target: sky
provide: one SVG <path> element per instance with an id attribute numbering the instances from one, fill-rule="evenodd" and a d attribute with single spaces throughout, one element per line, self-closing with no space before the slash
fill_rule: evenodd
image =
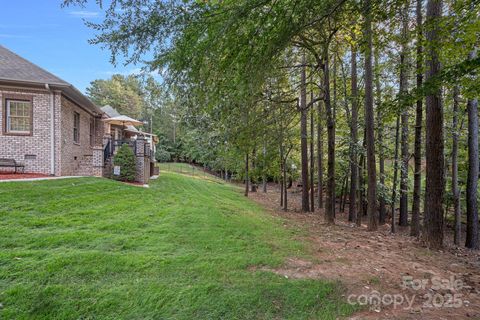
<path id="1" fill-rule="evenodd" d="M 61 7 L 62 0 L 0 0 L 0 9 L 2 13 L 0 21 L 0 44 L 12 51 L 72 84 L 84 93 L 90 82 L 96 79 L 105 79 L 116 73 L 126 74 L 138 73 L 141 66 L 129 65 L 125 66 L 121 63 L 114 67 L 110 62 L 110 52 L 98 45 L 90 45 L 87 40 L 94 37 L 95 32 L 84 24 L 84 19 L 94 22 L 102 22 L 102 12 L 93 0 L 85 8 L 77 7 Z"/>

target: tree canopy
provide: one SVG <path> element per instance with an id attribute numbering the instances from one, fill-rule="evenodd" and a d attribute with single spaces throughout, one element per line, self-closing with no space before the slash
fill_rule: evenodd
<path id="1" fill-rule="evenodd" d="M 464 187 L 468 183 L 470 195 L 466 197 L 469 233 L 478 232 L 477 189 L 471 182 L 475 173 L 475 139 L 465 142 L 465 137 L 479 135 L 473 121 L 480 91 L 479 78 L 480 59 L 477 55 L 480 7 L 476 0 L 370 0 L 361 2 L 349 0 L 297 1 L 251 0 L 198 1 L 162 0 L 121 0 L 105 3 L 105 19 L 99 23 L 87 22 L 97 33 L 90 43 L 110 48 L 113 64 L 121 58 L 128 63 L 140 63 L 164 77 L 163 90 L 168 93 L 162 103 L 163 107 L 151 113 L 166 121 L 161 129 L 173 144 L 164 150 L 178 159 L 200 163 L 246 182 L 246 193 L 260 181 L 278 181 L 282 189 L 282 205 L 286 203 L 288 180 L 301 178 L 303 211 L 309 211 L 315 197 L 322 204 L 324 188 L 326 197 L 326 215 L 330 223 L 334 223 L 338 197 L 342 200 L 349 184 L 351 219 L 362 225 L 362 216 L 368 213 L 367 224 L 372 231 L 388 217 L 395 233 L 397 200 L 400 200 L 399 226 L 412 225 L 412 235 L 420 234 L 420 202 L 423 198 L 424 216 L 422 232 L 427 243 L 434 248 L 442 245 L 444 209 L 449 209 L 449 192 L 445 193 L 445 171 L 449 171 L 450 161 L 444 157 L 453 152 L 452 163 L 459 159 L 459 175 L 454 174 L 448 189 L 457 182 Z M 102 87 L 124 81 L 127 88 L 134 79 L 117 77 L 109 82 L 94 82 L 88 93 L 98 101 L 107 101 Z M 109 98 L 119 105 L 138 94 L 134 86 Z M 88 0 L 64 0 L 65 5 L 84 5 Z M 460 101 L 469 108 L 467 115 L 453 106 Z M 468 117 L 469 127 L 458 125 L 458 117 Z M 409 223 L 408 198 L 413 198 L 412 218 Z M 458 152 L 458 144 L 467 145 L 469 154 Z M 478 236 L 468 243 L 468 247 L 478 247 Z M 427 196 L 422 189 L 422 174 L 426 177 Z M 448 133 L 453 131 L 459 140 L 449 139 Z M 428 206 L 436 197 L 439 206 Z M 323 145 L 326 140 L 327 152 L 323 154 Z M 414 169 L 410 163 L 411 157 L 415 159 Z M 323 179 L 325 162 L 327 179 Z"/>

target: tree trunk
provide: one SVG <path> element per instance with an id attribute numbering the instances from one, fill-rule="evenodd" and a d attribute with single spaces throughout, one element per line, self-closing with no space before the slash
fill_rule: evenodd
<path id="1" fill-rule="evenodd" d="M 323 208 L 323 138 L 322 115 L 322 101 L 319 101 L 318 105 L 317 134 L 317 148 L 318 156 L 317 160 L 318 174 L 318 204 L 319 208 Z"/>
<path id="2" fill-rule="evenodd" d="M 287 191 L 287 168 L 286 170 L 287 155 L 285 155 L 285 157 L 283 160 L 283 179 L 284 183 L 283 192 L 284 192 L 283 199 L 283 206 L 284 204 L 283 210 L 286 211 L 288 210 L 288 206 Z"/>
<path id="3" fill-rule="evenodd" d="M 468 123 L 468 169 L 466 195 L 467 209 L 466 241 L 465 246 L 474 249 L 479 249 L 478 211 L 477 197 L 479 173 L 479 152 L 478 145 L 479 141 L 478 134 L 479 129 L 478 114 L 478 99 L 468 99 L 467 105 Z M 476 49 L 470 53 L 470 59 L 476 59 Z"/>
<path id="4" fill-rule="evenodd" d="M 245 162 L 245 191 L 244 195 L 247 197 L 248 197 L 249 191 L 249 155 L 250 154 L 246 153 Z"/>
<path id="5" fill-rule="evenodd" d="M 420 203 L 421 181 L 421 165 L 422 149 L 421 151 L 422 137 L 423 109 L 423 99 L 421 98 L 416 101 L 416 116 L 415 133 L 414 156 L 414 176 L 413 199 L 412 211 L 411 236 L 419 237 L 420 232 Z M 423 76 L 423 45 L 422 47 L 423 32 L 422 23 L 423 25 L 422 8 L 422 4 L 423 0 L 417 0 L 416 5 L 417 40 L 416 49 L 416 83 L 417 89 L 422 88 Z"/>
<path id="6" fill-rule="evenodd" d="M 333 88 L 332 111 L 333 109 L 332 116 L 333 129 L 331 132 L 331 141 L 335 147 L 336 135 L 335 129 L 336 127 L 337 101 L 337 67 L 336 56 L 334 53 L 333 58 Z M 332 210 L 333 218 L 336 218 L 336 188 L 335 165 L 335 159 L 333 159 L 333 175 L 332 196 Z M 329 97 L 330 99 L 330 94 Z"/>
<path id="7" fill-rule="evenodd" d="M 399 96 L 400 106 L 402 111 L 401 116 L 401 167 L 400 174 L 401 172 L 400 181 L 400 203 L 399 226 L 408 226 L 408 166 L 409 158 L 408 135 L 408 107 L 404 105 L 404 101 L 403 97 L 408 93 L 408 68 L 407 63 L 408 41 L 408 28 L 409 16 L 408 12 L 409 2 L 407 1 L 404 8 L 401 13 L 402 25 L 402 34 L 401 38 L 402 47 L 400 55 L 400 81 Z"/>
<path id="8" fill-rule="evenodd" d="M 340 183 L 340 189 L 339 206 L 339 212 L 342 212 L 343 199 L 345 190 L 344 191 L 344 187 L 346 182 L 346 176 L 343 176 Z"/>
<path id="9" fill-rule="evenodd" d="M 323 83 L 325 107 L 326 107 L 327 123 L 328 156 L 327 163 L 328 167 L 327 170 L 327 186 L 326 209 L 326 219 L 328 224 L 335 224 L 335 134 L 334 136 L 335 129 L 335 125 L 330 97 L 329 61 L 328 44 L 325 49 L 323 71 L 324 79 Z"/>
<path id="10" fill-rule="evenodd" d="M 354 42 L 351 47 L 351 99 L 352 101 L 350 131 L 351 138 L 350 155 L 350 175 L 351 173 L 350 181 L 349 204 L 349 221 L 356 221 L 357 217 L 356 197 L 358 185 L 358 167 L 357 163 L 358 145 L 358 102 L 357 97 L 358 93 L 357 82 L 357 65 L 356 58 L 357 54 L 356 49 L 356 45 Z M 352 41 L 355 42 L 355 33 L 352 31 Z"/>
<path id="11" fill-rule="evenodd" d="M 312 108 L 310 112 L 310 189 L 311 187 L 310 194 L 310 209 L 313 213 L 315 210 L 315 206 L 314 201 L 315 203 L 315 194 L 314 173 L 314 137 L 315 139 L 314 132 L 314 109 L 312 105 Z M 311 94 L 311 101 L 313 101 L 313 91 Z"/>
<path id="12" fill-rule="evenodd" d="M 371 0 L 365 0 L 365 38 L 366 42 L 365 63 L 365 113 L 366 135 L 367 168 L 368 184 L 367 199 L 368 203 L 367 212 L 368 230 L 373 231 L 377 230 L 378 222 L 378 213 L 376 209 L 376 170 L 374 140 L 374 121 L 373 98 L 373 83 L 372 60 L 372 47 L 371 4 Z"/>
<path id="13" fill-rule="evenodd" d="M 367 200 L 366 196 L 367 186 L 367 182 L 366 175 L 367 171 L 366 162 L 366 158 L 364 154 L 361 158 L 361 164 L 362 168 L 361 175 L 361 181 L 360 183 L 361 185 L 360 200 L 362 208 L 362 214 L 365 218 L 367 215 Z M 365 150 L 365 142 L 363 146 Z M 366 141 L 365 138 L 364 141 Z"/>
<path id="14" fill-rule="evenodd" d="M 305 54 L 303 54 L 302 58 L 301 81 L 300 105 L 301 117 L 301 167 L 302 189 L 302 212 L 309 212 L 309 193 L 308 170 L 308 146 L 307 137 L 308 133 L 307 128 L 307 115 L 306 92 L 306 69 L 305 65 L 306 63 Z"/>
<path id="15" fill-rule="evenodd" d="M 267 191 L 267 179 L 265 170 L 266 168 L 266 142 L 264 137 L 263 146 L 263 162 L 262 185 L 262 189 L 263 193 L 266 193 Z"/>
<path id="16" fill-rule="evenodd" d="M 342 212 L 345 212 L 345 208 L 347 201 L 348 195 L 348 191 L 347 193 L 348 189 L 349 181 L 349 176 L 347 176 L 347 179 L 345 187 L 345 192 L 344 196 Z"/>
<path id="17" fill-rule="evenodd" d="M 426 99 L 426 172 L 425 205 L 424 239 L 427 245 L 432 248 L 440 248 L 443 244 L 443 214 L 444 186 L 445 182 L 444 175 L 444 157 L 443 124 L 443 108 L 441 98 L 441 89 L 437 88 L 434 92 L 427 94 Z M 441 35 L 439 29 L 439 19 L 442 15 L 442 0 L 429 0 L 427 6 L 426 23 L 429 27 L 426 33 L 426 37 L 428 48 L 426 67 L 426 82 L 440 73 L 440 65 L 438 49 L 438 45 Z"/>
<path id="18" fill-rule="evenodd" d="M 285 185 L 285 181 L 283 179 L 283 163 L 280 167 L 281 170 L 280 171 L 281 176 L 280 179 L 280 207 L 284 208 L 283 207 L 284 200 L 283 197 L 283 189 Z M 284 161 L 282 160 L 281 160 L 282 162 Z"/>
<path id="19" fill-rule="evenodd" d="M 348 171 L 344 178 L 344 180 L 342 184 L 342 188 L 340 202 L 340 208 L 339 206 L 340 212 L 342 212 L 343 214 L 344 211 L 346 200 L 347 191 L 349 179 L 348 178 L 349 174 Z"/>
<path id="20" fill-rule="evenodd" d="M 358 182 L 357 191 L 358 189 L 357 198 L 357 215 L 356 224 L 359 228 L 361 225 L 363 216 L 366 215 L 365 197 L 364 193 L 365 189 L 365 156 L 364 152 L 362 152 L 357 166 L 358 170 Z M 363 137 L 362 148 L 364 151 L 366 144 L 366 132 L 364 127 L 363 132 Z"/>
<path id="21" fill-rule="evenodd" d="M 453 90 L 453 110 L 452 133 L 453 131 L 452 140 L 452 191 L 453 195 L 454 215 L 455 219 L 454 238 L 454 244 L 458 246 L 460 245 L 461 231 L 461 215 L 460 198 L 460 194 L 458 182 L 458 136 L 459 130 L 458 126 L 459 98 L 459 87 L 456 85 Z"/>
<path id="22" fill-rule="evenodd" d="M 396 232 L 396 210 L 395 205 L 396 207 L 397 191 L 397 187 L 398 167 L 399 139 L 400 121 L 400 117 L 401 116 L 397 115 L 396 124 L 395 142 L 394 161 L 394 171 L 393 182 L 391 202 L 391 210 L 392 214 L 391 221 L 391 232 L 394 233 Z"/>
<path id="23" fill-rule="evenodd" d="M 254 148 L 252 152 L 252 157 L 251 164 L 252 170 L 256 171 L 256 160 L 257 158 L 256 153 L 256 149 Z M 257 179 L 254 175 L 251 179 L 251 192 L 257 192 Z"/>
<path id="24" fill-rule="evenodd" d="M 282 142 L 280 144 L 279 150 L 280 154 L 280 175 L 281 175 L 280 179 L 281 183 L 280 188 L 281 195 L 280 196 L 280 206 L 283 207 L 284 203 L 284 188 L 286 188 L 286 182 L 283 175 L 284 171 L 284 150 Z M 282 141 L 283 136 L 281 133 L 281 141 Z"/>
<path id="25" fill-rule="evenodd" d="M 379 167 L 380 183 L 382 187 L 382 190 L 385 190 L 385 169 L 383 137 L 383 119 L 381 107 L 381 86 L 380 82 L 379 57 L 379 51 L 377 48 L 375 51 L 375 75 L 376 97 L 377 119 L 377 135 L 379 150 L 378 149 L 379 157 Z M 386 206 L 385 195 L 383 192 L 379 197 L 379 224 L 381 225 L 385 224 L 386 220 Z"/>

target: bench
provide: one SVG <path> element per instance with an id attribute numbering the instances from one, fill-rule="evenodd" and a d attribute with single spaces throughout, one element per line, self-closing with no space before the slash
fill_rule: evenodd
<path id="1" fill-rule="evenodd" d="M 1 159 L 0 157 L 0 167 L 10 167 L 15 169 L 15 173 L 17 173 L 17 168 L 21 168 L 22 170 L 22 174 L 24 171 L 24 165 L 15 161 L 14 159 Z"/>

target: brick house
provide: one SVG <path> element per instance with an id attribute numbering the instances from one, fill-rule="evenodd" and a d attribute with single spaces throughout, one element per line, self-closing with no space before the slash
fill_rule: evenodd
<path id="1" fill-rule="evenodd" d="M 104 112 L 72 85 L 21 57 L 0 45 L 0 158 L 12 159 L 25 165 L 25 172 L 38 173 L 57 176 L 96 176 L 109 175 L 108 166 L 112 153 L 106 150 L 106 142 L 111 141 L 112 137 L 105 135 L 105 123 L 101 120 L 107 116 Z M 147 153 L 142 147 L 142 157 Z M 146 182 L 144 176 L 141 182 Z M 0 168 L 1 171 L 9 168 Z"/>
<path id="2" fill-rule="evenodd" d="M 132 146 L 137 158 L 137 181 L 142 181 L 142 177 L 148 178 L 159 173 L 155 158 L 156 145 L 159 141 L 158 136 L 154 134 L 139 130 L 131 125 L 121 125 L 109 124 L 108 120 L 112 120 L 122 116 L 116 109 L 108 105 L 101 108 L 104 114 L 103 119 L 105 120 L 104 135 L 104 145 L 106 145 L 106 150 L 110 147 L 112 155 L 121 144 L 127 143 Z M 143 145 L 143 151 L 141 150 L 140 145 Z M 108 164 L 107 162 L 107 171 L 109 171 Z"/>

